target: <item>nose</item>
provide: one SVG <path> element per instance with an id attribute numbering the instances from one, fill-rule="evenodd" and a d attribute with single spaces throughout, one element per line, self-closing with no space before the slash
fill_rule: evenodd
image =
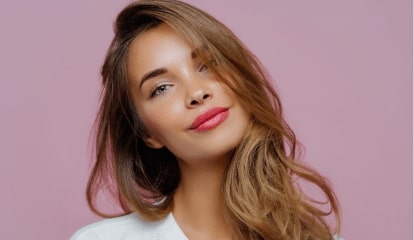
<path id="1" fill-rule="evenodd" d="M 192 108 L 196 107 L 203 104 L 207 101 L 211 99 L 213 96 L 211 89 L 206 86 L 202 85 L 198 85 L 198 87 L 189 91 L 189 94 L 187 99 L 186 102 L 187 107 Z"/>
<path id="2" fill-rule="evenodd" d="M 194 106 L 202 104 L 202 103 L 212 97 L 211 96 L 209 93 L 208 93 L 201 90 L 195 93 L 194 94 L 189 103 L 190 106 Z"/>

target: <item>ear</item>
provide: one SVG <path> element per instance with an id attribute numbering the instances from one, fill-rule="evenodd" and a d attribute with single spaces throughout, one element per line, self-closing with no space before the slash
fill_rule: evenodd
<path id="1" fill-rule="evenodd" d="M 164 145 L 162 142 L 155 138 L 151 136 L 148 135 L 143 137 L 143 140 L 148 147 L 155 149 L 159 149 L 165 146 Z"/>

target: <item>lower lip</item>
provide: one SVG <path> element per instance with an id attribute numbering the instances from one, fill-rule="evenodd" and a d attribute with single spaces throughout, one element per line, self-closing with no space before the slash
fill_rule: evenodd
<path id="1" fill-rule="evenodd" d="M 202 132 L 210 130 L 217 127 L 219 125 L 226 120 L 229 114 L 229 111 L 227 110 L 216 115 L 210 119 L 204 122 L 196 128 L 194 130 L 198 132 Z"/>

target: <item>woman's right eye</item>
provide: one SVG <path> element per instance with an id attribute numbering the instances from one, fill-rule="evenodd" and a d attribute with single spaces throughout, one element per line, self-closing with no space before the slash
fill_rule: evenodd
<path id="1" fill-rule="evenodd" d="M 156 97 L 156 96 L 164 94 L 172 85 L 168 84 L 163 84 L 156 86 L 150 93 L 150 98 Z"/>

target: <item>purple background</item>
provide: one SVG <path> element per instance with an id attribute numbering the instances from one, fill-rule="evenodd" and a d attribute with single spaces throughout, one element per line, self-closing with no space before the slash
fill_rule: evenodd
<path id="1" fill-rule="evenodd" d="M 305 161 L 318 169 L 331 180 L 341 201 L 343 212 L 343 235 L 346 239 L 367 240 L 412 239 L 412 68 L 412 2 L 408 0 L 389 1 L 377 0 L 332 1 L 328 0 L 296 1 L 249 1 L 231 0 L 223 1 L 187 0 L 215 16 L 229 26 L 263 62 L 274 78 L 282 98 L 288 120 L 307 149 Z M 2 0 L 0 4 L 0 112 L 1 116 L 0 133 L 0 239 L 66 239 L 79 227 L 97 219 L 88 210 L 84 196 L 84 190 L 91 162 L 89 133 L 97 107 L 99 87 L 99 69 L 112 35 L 112 23 L 118 11 L 129 1 L 89 0 L 53 1 L 49 0 L 27 1 Z"/>

